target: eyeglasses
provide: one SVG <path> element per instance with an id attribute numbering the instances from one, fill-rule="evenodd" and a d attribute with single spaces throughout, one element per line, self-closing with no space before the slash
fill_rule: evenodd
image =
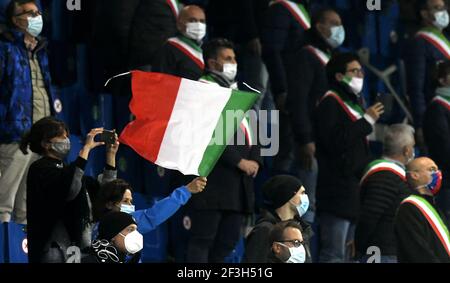
<path id="1" fill-rule="evenodd" d="M 41 11 L 35 11 L 29 10 L 31 11 L 25 11 L 19 14 L 16 14 L 15 17 L 19 17 L 20 16 L 29 14 L 30 16 L 35 17 L 42 15 Z"/>
<path id="2" fill-rule="evenodd" d="M 364 75 L 364 70 L 361 68 L 356 68 L 348 70 L 345 72 L 350 73 L 356 76 L 359 75 Z"/>
<path id="3" fill-rule="evenodd" d="M 292 243 L 294 247 L 301 247 L 299 246 L 303 245 L 304 242 L 299 240 L 285 240 L 283 241 L 279 241 L 277 242 L 284 243 Z"/>

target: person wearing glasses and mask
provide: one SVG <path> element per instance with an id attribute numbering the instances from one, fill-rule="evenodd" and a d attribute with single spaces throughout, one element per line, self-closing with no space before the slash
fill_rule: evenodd
<path id="1" fill-rule="evenodd" d="M 184 7 L 180 12 L 177 21 L 178 36 L 168 39 L 164 46 L 160 49 L 155 59 L 152 71 L 164 73 L 193 80 L 198 80 L 203 74 L 205 64 L 204 64 L 201 46 L 203 39 L 206 34 L 206 18 L 203 9 L 195 5 L 190 5 Z"/>
<path id="2" fill-rule="evenodd" d="M 42 118 L 60 113 L 62 109 L 61 102 L 52 91 L 49 64 L 46 48 L 47 44 L 44 38 L 39 37 L 43 27 L 43 18 L 34 0 L 11 0 L 6 9 L 6 14 L 8 29 L 0 36 L 0 151 L 0 223 L 13 221 L 26 225 L 26 174 L 31 163 L 39 158 L 34 154 L 25 155 L 20 151 L 19 146 L 22 135 L 30 129 L 32 125 Z"/>
<path id="3" fill-rule="evenodd" d="M 350 260 L 346 255 L 346 247 L 353 242 L 354 227 L 359 211 L 359 184 L 363 171 L 370 160 L 370 156 L 367 136 L 372 133 L 374 125 L 384 111 L 382 103 L 377 103 L 366 110 L 361 95 L 364 82 L 364 73 L 357 55 L 350 53 L 335 54 L 328 63 L 326 69 L 330 89 L 321 99 L 315 114 L 315 131 L 319 171 L 316 194 L 317 204 L 317 211 L 320 223 L 321 240 L 320 262 L 342 262 Z"/>
<path id="4" fill-rule="evenodd" d="M 395 232 L 397 240 L 398 254 L 398 259 L 400 263 L 450 263 L 450 239 L 447 220 L 445 216 L 436 205 L 435 197 L 440 190 L 442 181 L 442 174 L 433 160 L 425 157 L 421 157 L 414 160 L 407 165 L 407 179 L 409 186 L 413 191 L 411 195 L 402 201 L 397 213 L 395 221 Z"/>
<path id="5" fill-rule="evenodd" d="M 449 25 L 449 17 L 448 8 L 444 0 L 419 0 L 417 6 L 421 21 L 421 28 L 410 41 L 404 49 L 404 57 L 406 70 L 407 88 L 407 92 L 410 98 L 414 123 L 416 130 L 416 140 L 421 153 L 425 155 L 427 151 L 424 140 L 424 135 L 422 126 L 425 111 L 428 104 L 434 98 L 434 79 L 435 69 L 438 62 L 446 59 L 450 59 L 450 45 L 449 38 L 444 31 Z"/>
<path id="6" fill-rule="evenodd" d="M 318 170 L 315 155 L 316 148 L 313 130 L 313 115 L 315 107 L 322 96 L 327 90 L 326 67 L 333 51 L 337 49 L 345 39 L 345 31 L 340 16 L 334 9 L 325 8 L 316 12 L 312 18 L 312 28 L 306 31 L 307 46 L 297 50 L 286 64 L 287 84 L 287 94 L 286 113 L 280 113 L 280 125 L 289 129 L 279 131 L 289 135 L 283 135 L 279 138 L 285 141 L 280 141 L 280 147 L 286 145 L 287 150 L 280 149 L 280 153 L 277 157 L 276 166 L 283 171 L 291 172 L 300 178 L 304 183 L 311 201 L 311 207 L 305 218 L 310 223 L 314 223 L 315 201 L 315 194 Z"/>
<path id="7" fill-rule="evenodd" d="M 278 175 L 268 180 L 264 185 L 262 189 L 264 197 L 265 209 L 261 212 L 261 216 L 257 221 L 255 226 L 246 239 L 245 252 L 242 262 L 249 263 L 266 263 L 270 254 L 270 249 L 265 248 L 270 244 L 270 232 L 276 224 L 285 221 L 291 220 L 298 223 L 302 228 L 302 235 L 306 252 L 306 262 L 311 262 L 311 256 L 309 243 L 313 234 L 311 226 L 303 219 L 309 207 L 309 199 L 300 180 L 295 177 L 288 175 Z"/>
<path id="8" fill-rule="evenodd" d="M 271 252 L 268 258 L 268 263 L 305 263 L 306 259 L 306 251 L 304 245 L 302 233 L 302 227 L 295 221 L 290 221 L 279 222 L 272 229 L 270 233 L 269 240 Z"/>

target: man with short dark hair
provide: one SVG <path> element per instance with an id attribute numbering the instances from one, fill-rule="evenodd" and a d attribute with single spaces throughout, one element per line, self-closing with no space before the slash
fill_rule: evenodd
<path id="1" fill-rule="evenodd" d="M 32 154 L 24 155 L 19 148 L 19 143 L 23 134 L 30 129 L 33 124 L 42 118 L 61 112 L 62 106 L 60 101 L 51 90 L 51 83 L 49 66 L 46 48 L 47 44 L 45 40 L 39 36 L 43 27 L 43 21 L 41 13 L 34 0 L 12 0 L 7 7 L 6 13 L 9 30 L 3 34 L 0 40 L 0 184 L 0 222 L 8 222 L 12 220 L 19 223 L 26 223 L 26 176 L 29 165 L 38 157 Z"/>
<path id="2" fill-rule="evenodd" d="M 365 110 L 362 102 L 361 92 L 364 82 L 364 72 L 357 56 L 351 53 L 342 53 L 334 56 L 329 62 L 326 68 L 330 89 L 323 97 L 318 106 L 315 116 L 315 127 L 317 151 L 319 170 L 316 194 L 321 233 L 321 241 L 320 262 L 341 262 L 346 261 L 346 246 L 353 241 L 354 225 L 357 219 L 359 206 L 359 182 L 363 171 L 370 158 L 367 136 L 373 131 L 372 127 L 384 111 L 384 106 L 380 102 Z"/>
<path id="3" fill-rule="evenodd" d="M 259 147 L 255 141 L 256 137 L 252 135 L 251 122 L 245 116 L 243 121 L 238 129 L 232 144 L 228 144 L 225 150 L 212 171 L 208 177 L 208 184 L 202 195 L 193 196 L 189 204 L 192 209 L 192 226 L 190 230 L 190 237 L 187 254 L 187 262 L 222 262 L 231 253 L 241 236 L 241 228 L 245 214 L 251 214 L 254 210 L 254 195 L 253 182 L 262 164 Z M 233 44 L 228 40 L 219 38 L 212 40 L 204 45 L 204 59 L 206 66 L 205 75 L 199 80 L 205 83 L 214 84 L 228 88 L 236 88 L 235 78 L 237 70 L 237 66 Z M 245 144 L 238 140 L 238 136 L 245 137 Z"/>
<path id="4" fill-rule="evenodd" d="M 306 252 L 303 244 L 302 227 L 295 221 L 290 221 L 280 222 L 273 227 L 270 233 L 269 240 L 271 251 L 268 262 L 275 263 L 305 263 L 306 257 Z"/>

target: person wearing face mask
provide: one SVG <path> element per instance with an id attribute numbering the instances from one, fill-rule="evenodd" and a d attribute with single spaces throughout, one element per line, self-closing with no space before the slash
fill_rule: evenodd
<path id="1" fill-rule="evenodd" d="M 396 212 L 402 200 L 409 196 L 411 192 L 406 182 L 405 166 L 415 158 L 414 149 L 415 144 L 414 137 L 414 130 L 410 125 L 402 124 L 396 124 L 390 126 L 385 132 L 382 157 L 369 163 L 360 182 L 360 191 L 361 207 L 358 221 L 355 233 L 355 245 L 362 262 L 367 262 L 367 251 L 369 247 L 376 246 L 380 248 L 381 254 L 381 263 L 393 263 L 397 262 L 397 249 L 395 241 L 394 226 L 394 220 Z"/>
<path id="2" fill-rule="evenodd" d="M 190 5 L 184 7 L 180 12 L 177 21 L 177 27 L 179 34 L 175 37 L 169 38 L 164 46 L 160 50 L 155 60 L 152 71 L 165 73 L 193 80 L 198 80 L 201 76 L 204 70 L 205 65 L 203 59 L 202 51 L 201 47 L 202 41 L 206 34 L 206 25 L 205 12 L 199 7 L 194 5 Z"/>
<path id="3" fill-rule="evenodd" d="M 311 207 L 306 218 L 310 223 L 314 223 L 315 201 L 315 193 L 318 169 L 315 154 L 315 146 L 313 128 L 313 112 L 321 96 L 327 91 L 326 66 L 334 49 L 338 48 L 343 42 L 345 38 L 345 32 L 339 14 L 333 9 L 326 8 L 318 11 L 313 15 L 311 23 L 312 28 L 306 32 L 306 46 L 294 52 L 291 59 L 286 63 L 287 89 L 286 112 L 280 112 L 280 126 L 285 129 L 280 129 L 280 151 L 275 160 L 275 167 L 277 171 L 289 173 L 299 177 L 304 183 L 311 201 Z"/>
<path id="4" fill-rule="evenodd" d="M 43 19 L 41 13 L 34 0 L 10 0 L 5 12 L 8 28 L 0 37 L 0 98 L 0 156 L 0 223 L 13 221 L 17 223 L 26 224 L 26 174 L 31 163 L 39 158 L 34 154 L 25 155 L 20 151 L 19 146 L 22 135 L 31 128 L 34 123 L 44 117 L 57 114 L 62 110 L 61 102 L 51 88 L 50 70 L 46 48 L 47 44 L 45 39 L 39 36 L 43 27 Z"/>
<path id="5" fill-rule="evenodd" d="M 87 254 L 87 255 L 82 256 L 81 263 L 138 263 L 141 255 L 141 251 L 144 245 L 143 240 L 143 236 L 138 230 L 139 226 L 135 219 L 130 215 L 123 212 L 110 212 L 101 219 L 98 226 L 98 236 L 96 240 L 94 240 Z"/>
<path id="6" fill-rule="evenodd" d="M 414 160 L 407 165 L 407 179 L 409 186 L 413 192 L 410 196 L 403 200 L 398 210 L 395 220 L 395 229 L 398 251 L 398 261 L 401 263 L 450 263 L 450 239 L 447 219 L 442 211 L 436 206 L 435 197 L 440 191 L 442 179 L 442 174 L 433 160 L 425 157 L 421 157 Z"/>
<path id="7" fill-rule="evenodd" d="M 187 185 L 176 189 L 171 195 L 154 203 L 152 207 L 146 209 L 136 210 L 133 204 L 132 190 L 130 184 L 123 180 L 119 179 L 103 184 L 98 193 L 97 199 L 93 206 L 94 216 L 94 221 L 98 221 L 106 214 L 112 211 L 119 211 L 127 213 L 133 216 L 138 224 L 140 233 L 145 234 L 153 230 L 159 225 L 176 213 L 180 207 L 188 202 L 192 195 L 202 192 L 206 186 L 206 178 L 202 177 L 197 177 Z M 95 227 L 91 237 L 96 238 Z"/>
<path id="8" fill-rule="evenodd" d="M 443 180 L 441 193 L 437 197 L 438 206 L 443 210 L 449 220 L 450 218 L 450 61 L 444 61 L 437 66 L 437 84 L 436 95 L 429 104 L 425 113 L 423 130 L 426 144 L 429 150 L 430 157 L 434 160 L 442 170 L 444 176 Z"/>
<path id="9" fill-rule="evenodd" d="M 418 10 L 422 23 L 422 27 L 410 41 L 406 42 L 407 46 L 404 50 L 404 56 L 406 71 L 407 92 L 409 96 L 414 120 L 414 126 L 416 130 L 416 141 L 420 150 L 423 155 L 427 155 L 427 149 L 424 141 L 423 124 L 424 114 L 427 106 L 434 96 L 434 74 L 437 63 L 443 60 L 450 59 L 450 45 L 449 38 L 443 30 L 449 25 L 449 17 L 448 8 L 444 0 L 420 0 L 418 3 Z"/>
<path id="10" fill-rule="evenodd" d="M 270 232 L 269 239 L 269 244 L 270 253 L 268 257 L 267 263 L 305 263 L 307 256 L 302 233 L 302 227 L 295 221 L 290 220 L 278 223 L 274 225 Z"/>
<path id="11" fill-rule="evenodd" d="M 94 141 L 95 136 L 103 132 L 102 128 L 92 129 L 87 136 L 86 141 L 76 160 L 68 165 L 64 161 L 70 150 L 69 132 L 65 124 L 61 121 L 52 117 L 46 117 L 36 122 L 22 140 L 21 148 L 26 155 L 28 149 L 42 157 L 31 165 L 27 177 L 27 222 L 28 256 L 29 262 L 65 262 L 66 250 L 69 246 L 78 246 L 82 248 L 90 245 L 91 201 L 89 195 L 96 189 L 95 182 L 84 176 L 84 170 L 91 150 L 105 143 Z M 108 145 L 106 152 L 106 167 L 99 183 L 108 182 L 116 178 L 115 159 L 119 144 L 117 141 L 115 145 Z"/>
<path id="12" fill-rule="evenodd" d="M 311 262 L 310 244 L 310 240 L 313 234 L 311 226 L 303 219 L 309 208 L 309 200 L 304 188 L 300 180 L 292 176 L 286 175 L 281 175 L 270 178 L 264 185 L 262 189 L 265 202 L 265 207 L 262 211 L 260 216 L 256 222 L 256 224 L 246 239 L 243 262 L 248 263 L 267 263 L 271 253 L 270 232 L 277 223 L 290 220 L 298 224 L 301 228 L 304 243 L 303 245 L 306 252 L 306 262 Z"/>
<path id="13" fill-rule="evenodd" d="M 321 246 L 320 257 L 320 262 L 342 262 L 350 259 L 345 254 L 350 250 L 346 249 L 353 241 L 355 224 L 359 211 L 359 183 L 364 169 L 371 159 L 368 144 L 367 137 L 373 130 L 373 126 L 383 113 L 385 109 L 381 103 L 377 103 L 366 110 L 362 102 L 361 93 L 364 82 L 364 72 L 356 54 L 349 53 L 340 53 L 333 56 L 326 67 L 329 90 L 321 99 L 314 115 L 314 130 L 316 138 L 317 156 L 319 170 L 316 193 L 317 205 L 317 211 L 320 223 Z"/>
<path id="14" fill-rule="evenodd" d="M 239 133 L 234 136 L 234 143 L 228 145 L 213 170 L 208 177 L 208 185 L 204 193 L 193 196 L 189 205 L 192 210 L 191 218 L 192 224 L 187 252 L 187 262 L 223 262 L 233 249 L 241 236 L 241 227 L 245 214 L 251 214 L 254 210 L 254 179 L 257 175 L 262 164 L 259 145 L 253 141 L 251 124 L 246 116 L 238 129 Z M 205 83 L 218 85 L 222 87 L 231 88 L 237 88 L 235 80 L 237 69 L 236 59 L 233 44 L 226 39 L 218 38 L 207 42 L 203 47 L 203 53 L 206 66 L 205 75 L 199 80 Z M 239 140 L 238 136 L 245 137 L 245 140 Z"/>

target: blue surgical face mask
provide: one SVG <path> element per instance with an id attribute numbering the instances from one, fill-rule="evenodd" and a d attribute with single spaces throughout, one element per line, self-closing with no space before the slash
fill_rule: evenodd
<path id="1" fill-rule="evenodd" d="M 449 15 L 447 10 L 442 10 L 444 11 L 439 11 L 434 14 L 435 20 L 433 23 L 435 27 L 436 27 L 439 29 L 445 29 L 449 24 L 450 20 Z"/>
<path id="2" fill-rule="evenodd" d="M 133 205 L 121 204 L 120 209 L 121 212 L 126 212 L 124 213 L 130 214 L 135 212 L 135 206 Z"/>
<path id="3" fill-rule="evenodd" d="M 335 48 L 339 47 L 344 42 L 346 34 L 345 31 L 344 27 L 341 25 L 339 26 L 333 26 L 331 29 L 331 36 L 328 38 L 326 38 L 327 43 L 334 49 Z"/>
<path id="4" fill-rule="evenodd" d="M 28 22 L 28 26 L 26 30 L 31 36 L 36 37 L 42 32 L 43 26 L 43 19 L 41 15 L 34 17 L 29 17 L 27 18 Z"/>
<path id="5" fill-rule="evenodd" d="M 286 245 L 282 243 L 278 243 L 285 247 L 289 249 L 290 255 L 289 259 L 285 262 L 288 263 L 305 263 L 306 259 L 306 251 L 303 245 L 301 245 L 298 247 L 289 247 Z"/>
<path id="6" fill-rule="evenodd" d="M 309 207 L 309 199 L 307 195 L 308 194 L 302 194 L 300 198 L 301 199 L 301 203 L 298 205 L 296 207 L 300 217 L 301 217 L 306 214 L 307 211 Z"/>

